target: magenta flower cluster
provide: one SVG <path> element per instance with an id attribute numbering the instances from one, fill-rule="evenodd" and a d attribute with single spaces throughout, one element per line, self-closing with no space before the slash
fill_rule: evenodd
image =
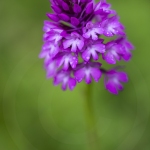
<path id="1" fill-rule="evenodd" d="M 53 13 L 46 13 L 49 20 L 44 21 L 44 28 L 43 26 L 44 34 L 43 38 L 44 44 L 42 50 L 39 57 L 45 59 L 44 64 L 45 69 L 47 73 L 47 78 L 53 78 L 54 84 L 55 85 L 61 84 L 63 90 L 67 90 L 67 86 L 70 90 L 73 90 L 77 83 L 81 82 L 83 79 L 88 85 L 94 80 L 98 83 L 103 73 L 104 77 L 104 83 L 107 90 L 113 94 L 117 94 L 119 90 L 123 89 L 121 82 L 127 82 L 128 80 L 127 74 L 118 70 L 117 68 L 113 68 L 109 70 L 106 70 L 101 67 L 103 65 L 98 61 L 102 59 L 113 66 L 116 62 L 121 60 L 128 61 L 131 59 L 131 50 L 133 50 L 133 45 L 128 41 L 125 33 L 124 26 L 120 23 L 119 18 L 115 11 L 111 9 L 111 5 L 104 0 L 99 1 L 101 2 L 96 3 L 92 0 L 50 0 L 51 6 Z"/>

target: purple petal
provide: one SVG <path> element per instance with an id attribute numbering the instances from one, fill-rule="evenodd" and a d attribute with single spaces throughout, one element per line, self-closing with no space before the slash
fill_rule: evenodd
<path id="1" fill-rule="evenodd" d="M 107 82 L 106 86 L 105 84 L 107 90 L 113 94 L 118 94 L 118 90 L 117 89 L 112 82 Z"/>
<path id="2" fill-rule="evenodd" d="M 57 45 L 59 41 L 63 38 L 61 35 L 61 33 L 53 31 L 51 31 L 46 33 L 45 33 L 43 37 L 43 40 L 46 41 L 54 41 L 54 44 Z"/>
<path id="3" fill-rule="evenodd" d="M 90 84 L 92 80 L 91 77 L 90 70 L 88 69 L 86 70 L 85 71 L 85 82 L 88 84 Z"/>
<path id="4" fill-rule="evenodd" d="M 64 49 L 65 49 L 71 46 L 71 50 L 72 52 L 76 52 L 78 50 L 76 49 L 82 50 L 82 49 L 84 45 L 84 40 L 81 38 L 83 37 L 81 37 L 77 34 L 76 33 L 72 33 L 71 36 L 65 37 L 68 38 L 64 40 L 63 45 Z"/>
<path id="5" fill-rule="evenodd" d="M 63 1 L 62 2 L 62 6 L 64 10 L 69 10 L 69 8 L 68 4 Z"/>
<path id="6" fill-rule="evenodd" d="M 56 66 L 55 61 L 51 61 L 53 62 L 50 62 L 48 66 L 46 68 L 47 76 L 46 74 L 47 78 L 51 78 L 51 77 L 55 76 L 57 70 Z"/>
<path id="7" fill-rule="evenodd" d="M 70 60 L 70 64 L 73 69 L 77 67 L 76 66 L 78 63 L 78 58 L 74 56 L 72 56 Z"/>
<path id="8" fill-rule="evenodd" d="M 60 30 L 59 26 L 55 24 L 52 22 L 48 21 L 44 21 L 44 25 L 43 30 L 44 32 L 48 32 L 52 30 L 53 29 L 54 30 L 55 29 L 59 29 Z"/>
<path id="9" fill-rule="evenodd" d="M 78 26 L 79 24 L 79 20 L 77 18 L 73 17 L 71 17 L 71 24 L 75 26 Z"/>
<path id="10" fill-rule="evenodd" d="M 54 14 L 53 14 L 48 13 L 46 14 L 48 17 L 49 18 L 53 21 L 58 22 L 60 20 L 58 16 Z"/>
<path id="11" fill-rule="evenodd" d="M 62 82 L 62 86 L 61 87 L 64 92 L 67 88 L 67 82 Z"/>
<path id="12" fill-rule="evenodd" d="M 77 50 L 77 45 L 76 41 L 73 41 L 71 49 L 72 52 L 76 52 Z"/>
<path id="13" fill-rule="evenodd" d="M 100 27 L 95 25 L 91 22 L 89 22 L 87 23 L 85 28 L 83 28 L 83 37 L 87 38 L 87 39 L 91 37 L 93 40 L 97 40 L 98 38 L 98 34 L 102 34 L 103 33 L 103 29 Z"/>
<path id="14" fill-rule="evenodd" d="M 54 45 L 53 43 L 49 42 L 48 42 L 44 44 L 42 50 L 43 51 L 49 51 L 49 54 L 51 58 L 55 57 L 55 56 L 60 50 L 58 46 L 59 45 Z"/>
<path id="15" fill-rule="evenodd" d="M 65 40 L 63 41 L 63 45 L 64 49 L 66 49 L 72 45 L 73 39 L 69 40 Z"/>
<path id="16" fill-rule="evenodd" d="M 78 4 L 74 4 L 74 5 L 73 9 L 75 13 L 80 13 L 81 12 L 81 8 Z"/>
<path id="17" fill-rule="evenodd" d="M 93 78 L 97 83 L 101 77 L 102 73 L 101 73 L 100 69 L 95 68 L 91 68 L 91 74 Z"/>
<path id="18" fill-rule="evenodd" d="M 72 68 L 76 68 L 76 66 L 78 63 L 78 58 L 75 56 L 71 54 L 73 53 L 67 52 L 63 52 L 59 53 L 55 58 L 56 62 L 58 68 L 62 66 L 63 68 L 63 70 L 68 70 L 68 69 L 70 66 L 70 64 Z"/>
<path id="19" fill-rule="evenodd" d="M 120 83 L 119 82 L 116 86 L 118 90 L 123 90 L 123 85 Z"/>
<path id="20" fill-rule="evenodd" d="M 92 13 L 93 9 L 93 3 L 89 3 L 86 8 L 86 13 L 88 14 Z"/>
<path id="21" fill-rule="evenodd" d="M 83 50 L 82 49 L 84 45 L 84 41 L 85 40 L 81 39 L 76 41 L 78 42 L 76 43 L 79 50 Z"/>
<path id="22" fill-rule="evenodd" d="M 107 52 L 104 56 L 103 54 L 103 58 L 107 63 L 112 64 L 116 64 L 116 61 L 113 54 L 108 52 L 108 54 Z"/>
<path id="23" fill-rule="evenodd" d="M 60 13 L 62 14 L 58 14 L 59 18 L 64 21 L 69 21 L 70 20 L 69 16 L 65 15 L 67 14 Z"/>
<path id="24" fill-rule="evenodd" d="M 99 59 L 99 55 L 94 51 L 91 53 L 94 60 L 98 60 Z"/>
<path id="25" fill-rule="evenodd" d="M 104 53 L 105 51 L 105 45 L 103 44 L 95 44 L 91 47 L 94 49 L 98 52 L 100 53 Z"/>
<path id="26" fill-rule="evenodd" d="M 47 50 L 44 51 L 42 50 L 39 55 L 39 58 L 45 58 L 48 54 L 49 56 L 49 51 Z"/>
<path id="27" fill-rule="evenodd" d="M 84 79 L 85 75 L 85 69 L 83 68 L 81 69 L 80 69 L 76 71 L 75 72 L 75 77 L 78 82 L 80 82 Z"/>
<path id="28" fill-rule="evenodd" d="M 86 50 L 86 52 L 85 50 L 82 54 L 82 58 L 86 61 L 89 61 L 90 60 L 91 52 Z"/>
<path id="29" fill-rule="evenodd" d="M 54 11 L 59 14 L 63 11 L 57 6 L 55 5 L 53 6 L 51 6 Z"/>
<path id="30" fill-rule="evenodd" d="M 105 20 L 102 22 L 102 26 L 104 29 L 103 35 L 104 34 L 106 36 L 111 37 L 115 35 L 125 35 L 124 30 L 123 32 L 124 28 L 123 25 L 118 21 L 118 17 L 116 16 L 114 16 L 110 18 Z"/>
<path id="31" fill-rule="evenodd" d="M 126 54 L 122 56 L 125 61 L 129 61 L 132 57 L 132 54 L 129 52 L 127 53 Z"/>
<path id="32" fill-rule="evenodd" d="M 73 90 L 75 88 L 76 84 L 76 80 L 74 78 L 70 78 L 68 84 L 70 90 Z"/>
<path id="33" fill-rule="evenodd" d="M 119 72 L 117 73 L 118 79 L 122 82 L 128 82 L 128 77 L 126 73 L 124 72 Z"/>

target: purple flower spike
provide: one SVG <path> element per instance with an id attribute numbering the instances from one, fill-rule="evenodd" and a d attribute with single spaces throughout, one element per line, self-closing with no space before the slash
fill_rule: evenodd
<path id="1" fill-rule="evenodd" d="M 77 81 L 78 83 L 84 80 L 88 85 L 93 81 L 98 82 L 103 74 L 105 79 L 105 86 L 108 91 L 114 94 L 118 94 L 118 91 L 123 89 L 121 82 L 128 82 L 127 74 L 123 72 L 118 72 L 117 69 L 111 69 L 108 71 L 102 68 L 102 64 L 100 62 L 102 56 L 103 60 L 112 65 L 121 60 L 128 61 L 131 59 L 132 53 L 131 53 L 134 48 L 133 46 L 127 39 L 124 26 L 120 23 L 119 18 L 115 10 L 111 10 L 111 4 L 107 3 L 106 0 L 100 0 L 97 4 L 92 0 L 50 0 L 51 6 L 53 12 L 47 14 L 48 20 L 44 21 L 43 31 L 44 31 L 43 39 L 44 45 L 43 43 L 42 49 L 39 55 L 40 58 L 44 58 L 44 69 L 46 70 L 47 78 L 54 78 L 54 85 L 61 84 L 63 90 L 67 90 L 67 86 L 71 91 L 75 88 Z M 106 44 L 105 40 L 106 38 L 110 39 Z M 112 40 L 108 37 L 113 37 L 113 40 Z"/>
<path id="2" fill-rule="evenodd" d="M 123 90 L 123 87 L 121 83 L 119 82 L 126 82 L 128 81 L 128 77 L 126 73 L 124 72 L 118 72 L 117 70 L 113 69 L 111 70 L 110 70 L 106 72 L 104 82 L 105 80 L 105 86 L 108 91 L 114 94 L 118 94 L 119 89 L 120 90 Z"/>

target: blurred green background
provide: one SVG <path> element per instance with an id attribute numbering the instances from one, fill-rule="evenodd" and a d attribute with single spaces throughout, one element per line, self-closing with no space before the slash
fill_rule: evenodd
<path id="1" fill-rule="evenodd" d="M 0 82 L 0 150 L 88 150 L 86 122 L 84 110 L 85 102 L 84 90 L 86 85 L 84 83 L 78 84 L 74 91 L 61 92 L 60 86 L 56 87 L 52 86 L 52 80 L 47 80 L 43 68 L 43 61 L 38 58 L 39 53 L 42 45 L 42 33 L 43 22 L 46 18 L 45 13 L 50 11 L 50 5 L 48 0 L 43 1 L 41 0 L 15 0 L 7 1 L 1 0 L 0 5 Z M 150 0 L 119 0 L 108 0 L 112 4 L 112 8 L 117 10 L 122 22 L 125 26 L 128 37 L 135 47 L 135 51 L 133 51 L 133 59 L 127 63 L 121 62 L 118 64 L 124 64 L 129 75 L 130 80 L 125 86 L 125 90 L 116 96 L 109 93 L 104 89 L 103 80 L 98 83 L 94 83 L 92 94 L 92 99 L 96 121 L 97 135 L 98 133 L 99 150 L 150 150 L 150 89 L 150 40 Z"/>

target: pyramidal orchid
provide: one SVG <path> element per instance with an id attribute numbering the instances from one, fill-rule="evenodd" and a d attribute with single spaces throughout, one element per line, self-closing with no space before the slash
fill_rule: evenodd
<path id="1" fill-rule="evenodd" d="M 106 89 L 110 92 L 114 94 L 118 94 L 118 91 L 123 89 L 121 82 L 127 82 L 128 80 L 127 74 L 115 68 L 108 70 L 103 69 L 100 62 L 102 59 L 111 65 L 117 64 L 115 63 L 120 60 L 129 61 L 132 55 L 131 52 L 134 48 L 133 46 L 127 39 L 124 26 L 120 23 L 119 18 L 115 10 L 111 10 L 111 5 L 104 0 L 99 1 L 101 2 L 96 3 L 92 0 L 50 0 L 51 6 L 53 13 L 47 13 L 48 20 L 44 21 L 44 25 L 43 29 L 44 33 L 43 38 L 44 43 L 39 57 L 45 59 L 44 63 L 44 67 L 47 74 L 47 78 L 53 78 L 54 84 L 55 85 L 61 84 L 63 90 L 67 90 L 67 86 L 71 91 L 75 88 L 76 84 L 84 80 L 89 85 L 94 79 L 95 83 L 99 81 L 102 75 L 104 75 L 104 84 Z M 107 42 L 105 42 L 106 38 L 108 39 Z"/>

